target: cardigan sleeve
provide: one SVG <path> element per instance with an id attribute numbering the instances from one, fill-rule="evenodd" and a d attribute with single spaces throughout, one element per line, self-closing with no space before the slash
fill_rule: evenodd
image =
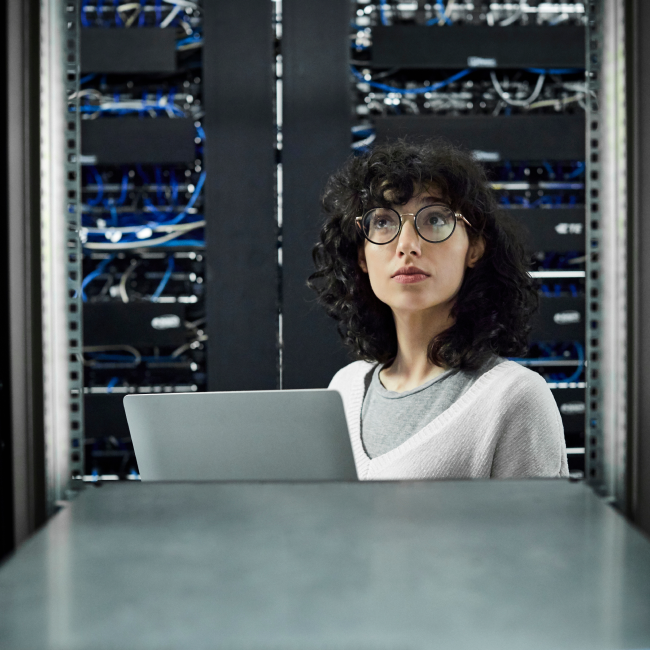
<path id="1" fill-rule="evenodd" d="M 536 373 L 527 370 L 524 376 L 519 378 L 505 393 L 508 397 L 501 410 L 499 420 L 499 435 L 495 449 L 491 471 L 491 478 L 569 477 L 568 467 L 562 420 L 555 400 L 544 379 Z"/>

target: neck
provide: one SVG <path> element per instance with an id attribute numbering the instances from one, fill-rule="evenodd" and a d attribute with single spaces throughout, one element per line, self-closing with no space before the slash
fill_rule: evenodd
<path id="1" fill-rule="evenodd" d="M 449 313 L 452 305 L 441 305 L 430 311 L 425 312 L 393 313 L 397 336 L 398 348 L 397 354 L 393 363 L 381 373 L 382 382 L 387 389 L 402 392 L 416 387 L 444 372 L 447 368 L 433 364 L 429 361 L 427 352 L 429 344 L 434 337 L 450 327 L 454 322 Z"/>

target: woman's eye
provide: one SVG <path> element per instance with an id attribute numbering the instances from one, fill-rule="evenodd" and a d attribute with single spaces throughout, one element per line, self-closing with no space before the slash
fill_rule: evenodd
<path id="1" fill-rule="evenodd" d="M 374 220 L 374 228 L 378 229 L 382 229 L 391 227 L 393 224 L 392 220 L 388 218 L 384 217 L 379 217 Z"/>
<path id="2" fill-rule="evenodd" d="M 426 223 L 427 225 L 437 227 L 441 227 L 446 225 L 447 221 L 446 219 L 438 215 L 431 215 L 427 218 Z"/>

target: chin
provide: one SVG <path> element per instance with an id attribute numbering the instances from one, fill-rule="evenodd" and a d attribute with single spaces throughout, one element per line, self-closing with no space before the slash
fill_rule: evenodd
<path id="1" fill-rule="evenodd" d="M 393 311 L 412 312 L 417 312 L 426 311 L 449 305 L 450 297 L 442 297 L 438 298 L 432 297 L 414 296 L 403 296 L 398 299 L 384 301 Z"/>

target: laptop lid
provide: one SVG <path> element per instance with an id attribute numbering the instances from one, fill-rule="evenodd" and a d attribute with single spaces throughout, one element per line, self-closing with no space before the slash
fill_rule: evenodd
<path id="1" fill-rule="evenodd" d="M 144 481 L 229 480 L 356 480 L 357 476 L 341 396 L 337 391 L 325 389 L 303 390 L 183 393 L 127 395 L 123 402 L 141 477 Z"/>

